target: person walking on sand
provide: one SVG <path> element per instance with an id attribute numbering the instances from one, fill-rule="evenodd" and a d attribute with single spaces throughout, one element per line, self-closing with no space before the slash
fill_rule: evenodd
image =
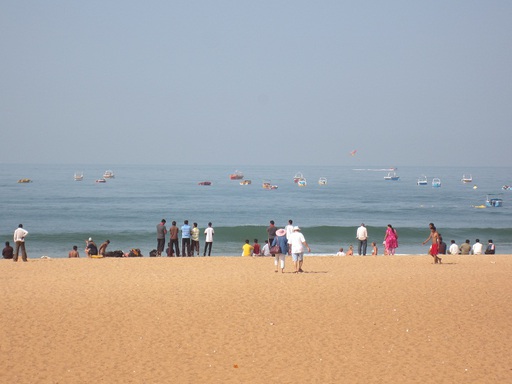
<path id="1" fill-rule="evenodd" d="M 23 262 L 27 262 L 27 255 L 25 245 L 25 237 L 29 234 L 27 233 L 29 232 L 24 229 L 22 224 L 19 224 L 18 228 L 14 231 L 14 235 L 13 236 L 14 242 L 16 245 L 15 252 L 13 258 L 13 262 L 17 262 L 19 254 L 20 249 L 21 249 L 22 257 Z"/>
<path id="2" fill-rule="evenodd" d="M 275 268 L 275 272 L 278 272 L 278 266 L 280 266 L 281 272 L 284 273 L 285 263 L 285 258 L 288 252 L 288 240 L 286 236 L 286 229 L 278 229 L 276 232 L 276 236 L 273 241 L 272 246 L 278 245 L 280 252 L 276 253 L 274 261 Z"/>
<path id="3" fill-rule="evenodd" d="M 162 219 L 160 223 L 158 224 L 156 228 L 157 234 L 157 256 L 161 256 L 165 246 L 165 236 L 167 232 L 167 230 L 165 225 L 167 220 L 163 219 Z"/>
<path id="4" fill-rule="evenodd" d="M 293 222 L 290 218 L 290 220 L 288 220 L 288 225 L 285 226 L 286 235 L 288 247 L 288 254 L 291 254 L 291 247 L 290 238 L 293 233 L 293 227 L 294 229 Z"/>
<path id="5" fill-rule="evenodd" d="M 291 238 L 292 254 L 292 259 L 294 263 L 295 269 L 294 273 L 301 273 L 304 271 L 302 270 L 304 251 L 304 247 L 307 248 L 308 252 L 311 252 L 311 250 L 305 239 L 304 235 L 300 231 L 302 230 L 298 226 L 294 226 L 294 231 Z"/>
<path id="6" fill-rule="evenodd" d="M 359 243 L 358 246 L 358 253 L 361 257 L 361 255 L 365 256 L 366 254 L 367 248 L 367 244 L 368 232 L 363 222 L 360 227 L 357 229 L 356 234 L 356 239 L 357 237 Z"/>
<path id="7" fill-rule="evenodd" d="M 386 231 L 384 240 L 387 253 L 387 255 L 395 255 L 395 250 L 398 246 L 398 235 L 396 231 L 392 226 L 391 224 L 388 224 Z"/>
<path id="8" fill-rule="evenodd" d="M 205 236 L 205 244 L 203 256 L 206 256 L 207 249 L 208 251 L 208 256 L 210 256 L 212 247 L 214 234 L 214 230 L 211 222 L 209 222 L 207 227 L 204 232 Z"/>
<path id="9" fill-rule="evenodd" d="M 430 239 L 431 241 L 431 246 L 429 252 L 429 253 L 434 259 L 434 263 L 437 264 L 441 264 L 442 263 L 442 259 L 438 257 L 439 237 L 436 227 L 431 223 L 430 225 L 431 231 L 430 235 L 429 236 L 422 244 L 426 244 Z"/>

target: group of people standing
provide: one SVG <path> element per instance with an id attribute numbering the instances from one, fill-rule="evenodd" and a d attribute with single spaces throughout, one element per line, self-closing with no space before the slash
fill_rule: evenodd
<path id="1" fill-rule="evenodd" d="M 198 225 L 195 221 L 191 227 L 188 220 L 184 220 L 184 224 L 178 229 L 176 221 L 172 221 L 171 227 L 167 231 L 166 224 L 166 220 L 162 219 L 160 223 L 156 226 L 157 240 L 157 252 L 156 256 L 162 256 L 165 244 L 166 235 L 169 231 L 170 239 L 166 253 L 168 257 L 192 257 L 196 252 L 198 257 L 200 254 L 200 244 L 199 240 L 200 232 Z M 211 221 L 209 222 L 207 227 L 204 232 L 205 238 L 205 245 L 203 253 L 203 256 L 211 256 L 214 232 Z M 180 253 L 179 238 L 180 231 L 181 233 L 181 251 Z"/>
<path id="2" fill-rule="evenodd" d="M 398 249 L 398 234 L 395 228 L 390 224 L 388 224 L 386 230 L 384 239 L 383 244 L 385 248 L 384 255 L 394 255 L 397 247 Z M 356 234 L 356 238 L 358 241 L 358 254 L 365 256 L 367 252 L 368 230 L 363 222 L 357 229 Z M 376 243 L 372 241 L 372 255 L 378 255 L 378 249 Z M 354 253 L 350 247 L 348 253 Z"/>

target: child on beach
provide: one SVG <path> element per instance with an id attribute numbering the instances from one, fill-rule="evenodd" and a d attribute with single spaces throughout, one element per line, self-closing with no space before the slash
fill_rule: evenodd
<path id="1" fill-rule="evenodd" d="M 346 254 L 346 256 L 352 256 L 354 255 L 353 250 L 353 245 L 350 245 L 348 250 Z"/>
<path id="2" fill-rule="evenodd" d="M 345 253 L 342 246 L 337 253 L 336 256 L 345 256 Z"/>
<path id="3" fill-rule="evenodd" d="M 375 242 L 372 242 L 372 255 L 376 255 L 374 256 L 378 255 L 378 249 Z"/>
<path id="4" fill-rule="evenodd" d="M 258 239 L 254 239 L 253 250 L 253 255 L 256 256 L 260 256 L 260 246 L 258 242 Z"/>

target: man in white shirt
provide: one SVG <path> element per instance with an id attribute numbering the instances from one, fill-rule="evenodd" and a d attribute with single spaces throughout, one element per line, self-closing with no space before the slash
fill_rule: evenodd
<path id="1" fill-rule="evenodd" d="M 291 254 L 291 240 L 290 240 L 293 233 L 293 227 L 294 229 L 293 222 L 290 218 L 290 220 L 288 220 L 288 225 L 286 225 L 284 229 L 286 230 L 286 235 L 288 246 L 288 254 Z"/>
<path id="2" fill-rule="evenodd" d="M 303 263 L 304 247 L 306 247 L 309 253 L 311 250 L 305 239 L 298 226 L 295 226 L 293 234 L 291 236 L 291 241 L 290 241 L 292 248 L 292 259 L 294 263 L 295 267 L 294 273 L 303 272 L 302 267 Z"/>
<path id="3" fill-rule="evenodd" d="M 475 255 L 482 254 L 483 252 L 483 246 L 479 241 L 479 239 L 476 239 L 476 243 L 474 244 L 473 244 L 471 253 Z"/>
<path id="4" fill-rule="evenodd" d="M 18 228 L 14 231 L 14 236 L 13 236 L 15 244 L 16 244 L 15 253 L 13 259 L 14 262 L 17 262 L 20 248 L 21 248 L 22 256 L 22 260 L 27 263 L 27 257 L 25 245 L 25 237 L 29 234 L 27 233 L 29 232 L 24 229 L 22 224 L 19 224 Z"/>
<path id="5" fill-rule="evenodd" d="M 205 244 L 203 256 L 206 256 L 207 249 L 208 251 L 208 256 L 212 255 L 211 254 L 212 243 L 213 243 L 214 230 L 211 222 L 209 222 L 207 227 L 204 232 L 205 236 Z"/>
<path id="6" fill-rule="evenodd" d="M 357 229 L 356 236 L 359 242 L 358 249 L 358 254 L 361 255 L 366 255 L 367 245 L 367 241 L 368 235 L 367 230 L 363 222 L 360 227 Z"/>
<path id="7" fill-rule="evenodd" d="M 457 244 L 456 245 L 455 240 L 451 240 L 451 244 L 449 248 L 449 253 L 453 255 L 455 255 L 459 254 L 459 248 Z"/>

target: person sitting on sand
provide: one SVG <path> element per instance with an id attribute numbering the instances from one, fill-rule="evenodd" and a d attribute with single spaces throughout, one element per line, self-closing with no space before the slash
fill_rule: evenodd
<path id="1" fill-rule="evenodd" d="M 260 246 L 258 242 L 258 239 L 254 239 L 253 250 L 253 255 L 256 256 L 260 256 Z"/>
<path id="2" fill-rule="evenodd" d="M 247 240 L 246 238 L 245 243 L 242 248 L 243 251 L 242 256 L 251 256 L 253 251 L 253 248 L 250 244 L 248 238 Z"/>
<path id="3" fill-rule="evenodd" d="M 11 246 L 10 245 L 9 241 L 6 241 L 5 243 L 5 247 L 2 252 L 2 255 L 4 259 L 13 259 L 14 251 L 13 247 Z"/>
<path id="4" fill-rule="evenodd" d="M 346 255 L 342 246 L 336 254 L 336 256 L 344 256 Z"/>
<path id="5" fill-rule="evenodd" d="M 460 249 L 460 254 L 465 255 L 469 255 L 471 250 L 470 240 L 466 238 L 465 243 L 461 244 Z"/>
<path id="6" fill-rule="evenodd" d="M 453 255 L 459 254 L 459 248 L 455 241 L 456 240 L 451 240 L 451 244 L 449 248 L 449 253 Z"/>
<path id="7" fill-rule="evenodd" d="M 79 258 L 78 246 L 74 245 L 72 250 L 68 252 L 68 258 Z"/>
<path id="8" fill-rule="evenodd" d="M 375 242 L 372 242 L 372 255 L 376 255 L 374 256 L 378 255 L 378 249 Z"/>
<path id="9" fill-rule="evenodd" d="M 348 250 L 346 254 L 346 256 L 352 256 L 354 255 L 353 246 L 354 245 L 350 245 Z"/>
<path id="10" fill-rule="evenodd" d="M 495 254 L 495 246 L 493 242 L 494 241 L 490 239 L 489 241 L 488 239 L 488 244 L 486 250 L 485 249 L 485 254 Z"/>
<path id="11" fill-rule="evenodd" d="M 110 240 L 107 240 L 101 244 L 98 252 L 100 253 L 98 254 L 104 256 L 106 252 L 106 250 L 109 244 L 110 244 Z"/>
<path id="12" fill-rule="evenodd" d="M 271 255 L 270 251 L 270 247 L 268 241 L 269 240 L 265 240 L 265 244 L 262 249 L 261 252 L 261 256 L 269 256 Z"/>
<path id="13" fill-rule="evenodd" d="M 93 255 L 98 255 L 98 251 L 97 247 L 92 238 L 88 238 L 90 239 L 86 240 L 86 245 L 85 252 L 88 257 L 95 256 Z"/>

